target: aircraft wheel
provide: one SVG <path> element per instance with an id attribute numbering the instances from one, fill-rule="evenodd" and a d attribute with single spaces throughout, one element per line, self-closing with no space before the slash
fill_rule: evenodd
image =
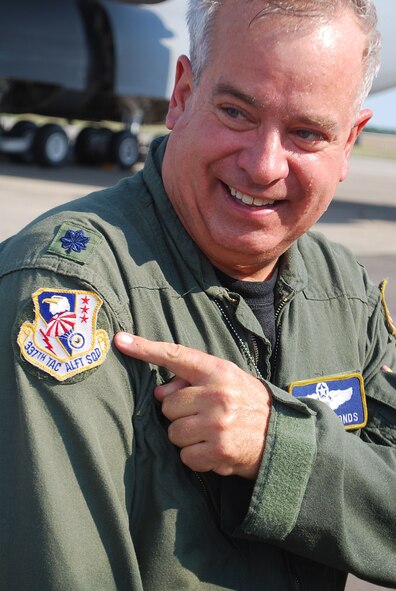
<path id="1" fill-rule="evenodd" d="M 46 124 L 37 130 L 33 147 L 34 154 L 36 161 L 40 164 L 51 167 L 58 167 L 62 165 L 67 158 L 69 151 L 69 141 L 67 135 L 60 125 L 53 124 Z"/>
<path id="2" fill-rule="evenodd" d="M 81 164 L 94 164 L 93 155 L 90 146 L 91 142 L 90 139 L 95 132 L 96 134 L 96 129 L 92 127 L 84 127 L 79 133 L 76 139 L 74 147 L 74 154 L 77 161 Z"/>
<path id="3" fill-rule="evenodd" d="M 81 164 L 91 165 L 104 162 L 106 161 L 112 134 L 110 130 L 105 128 L 85 127 L 77 136 L 74 149 L 76 160 Z"/>
<path id="4" fill-rule="evenodd" d="M 37 128 L 36 124 L 34 122 L 27 120 L 21 120 L 17 122 L 13 125 L 13 126 L 9 132 L 9 135 L 13 137 L 18 137 L 23 136 L 27 133 L 36 130 Z"/>
<path id="5" fill-rule="evenodd" d="M 110 147 L 110 154 L 111 160 L 117 164 L 121 169 L 128 169 L 139 160 L 139 147 L 137 137 L 127 130 L 123 130 L 113 134 Z"/>
<path id="6" fill-rule="evenodd" d="M 12 154 L 11 157 L 15 162 L 30 163 L 34 162 L 34 156 L 32 147 L 33 145 L 35 135 L 37 131 L 37 126 L 34 122 L 27 120 L 21 120 L 16 122 L 9 132 L 9 137 L 24 137 L 31 133 L 32 140 L 28 149 L 24 152 L 17 154 Z"/>

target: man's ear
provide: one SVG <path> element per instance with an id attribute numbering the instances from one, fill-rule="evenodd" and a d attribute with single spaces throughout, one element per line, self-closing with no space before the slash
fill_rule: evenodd
<path id="1" fill-rule="evenodd" d="M 190 60 L 184 54 L 178 58 L 176 69 L 174 88 L 172 94 L 166 119 L 166 124 L 168 129 L 172 130 L 176 122 L 180 116 L 185 111 L 188 100 L 192 92 L 193 82 L 193 78 Z"/>
<path id="2" fill-rule="evenodd" d="M 344 160 L 341 172 L 340 179 L 339 179 L 341 183 L 346 177 L 348 173 L 349 169 L 349 158 L 353 147 L 355 143 L 357 138 L 365 126 L 371 118 L 373 114 L 370 109 L 362 109 L 359 113 L 351 130 L 348 138 L 344 148 Z"/>

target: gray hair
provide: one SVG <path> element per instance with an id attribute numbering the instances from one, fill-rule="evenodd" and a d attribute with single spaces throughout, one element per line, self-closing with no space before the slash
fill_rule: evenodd
<path id="1" fill-rule="evenodd" d="M 357 98 L 358 111 L 361 108 L 371 88 L 374 79 L 378 72 L 380 65 L 381 36 L 377 30 L 377 15 L 373 0 L 262 0 L 263 7 L 256 18 L 260 18 L 275 14 L 293 17 L 305 17 L 319 19 L 330 19 L 343 9 L 349 10 L 355 15 L 356 20 L 366 37 L 366 45 L 363 57 L 364 74 L 359 94 Z M 227 0 L 190 0 L 187 12 L 187 21 L 190 37 L 190 57 L 195 83 L 197 83 L 208 60 L 211 48 L 211 36 L 218 10 Z"/>

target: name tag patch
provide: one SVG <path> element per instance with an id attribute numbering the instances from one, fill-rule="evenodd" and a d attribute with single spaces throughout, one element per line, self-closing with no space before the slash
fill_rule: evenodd
<path id="1" fill-rule="evenodd" d="M 22 356 L 31 364 L 61 381 L 93 368 L 103 363 L 109 348 L 109 339 L 106 331 L 96 328 L 98 312 L 103 302 L 99 296 L 92 292 L 84 291 L 41 288 L 32 295 L 35 312 L 35 317 L 33 323 L 27 321 L 22 324 L 17 340 Z"/>
<path id="2" fill-rule="evenodd" d="M 295 382 L 290 385 L 289 392 L 294 396 L 300 398 L 309 398 L 319 400 L 329 406 L 337 415 L 346 430 L 361 428 L 365 426 L 367 422 L 367 407 L 363 379 L 361 375 L 357 373 L 353 373 L 345 375 L 325 377 L 304 381 Z"/>

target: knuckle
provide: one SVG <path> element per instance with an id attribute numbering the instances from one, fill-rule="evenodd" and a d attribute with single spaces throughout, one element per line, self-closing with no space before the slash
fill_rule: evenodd
<path id="1" fill-rule="evenodd" d="M 235 379 L 235 372 L 240 370 L 234 363 L 224 359 L 215 357 L 213 359 L 213 370 L 216 375 L 221 376 L 224 382 L 231 381 Z"/>
<path id="2" fill-rule="evenodd" d="M 167 431 L 168 433 L 168 438 L 172 443 L 175 437 L 175 428 L 174 423 L 170 423 L 170 424 Z"/>
<path id="3" fill-rule="evenodd" d="M 217 461 L 223 464 L 227 464 L 231 461 L 233 456 L 231 448 L 229 444 L 228 438 L 224 437 L 219 437 L 214 445 L 213 450 L 213 454 L 215 458 L 216 456 Z"/>
<path id="4" fill-rule="evenodd" d="M 223 360 L 219 360 L 223 363 L 221 369 L 224 375 L 229 378 L 234 379 L 236 374 L 234 373 L 242 371 L 238 367 L 234 362 Z"/>
<path id="5" fill-rule="evenodd" d="M 210 469 L 207 460 L 203 457 L 199 455 L 192 453 L 191 448 L 183 448 L 180 452 L 180 458 L 183 464 L 184 464 L 194 471 L 200 472 L 204 472 Z"/>
<path id="6" fill-rule="evenodd" d="M 216 433 L 221 434 L 225 433 L 228 431 L 230 424 L 230 417 L 223 413 L 222 413 L 212 419 L 212 427 L 215 431 Z"/>
<path id="7" fill-rule="evenodd" d="M 210 394 L 212 399 L 221 411 L 215 418 L 219 423 L 220 427 L 223 423 L 227 425 L 229 421 L 232 416 L 237 405 L 237 398 L 233 387 L 229 386 L 223 386 L 212 390 Z"/>
<path id="8" fill-rule="evenodd" d="M 171 419 L 172 413 L 171 411 L 172 407 L 171 401 L 169 396 L 167 396 L 162 402 L 161 408 L 162 412 L 166 418 Z"/>
<path id="9" fill-rule="evenodd" d="M 169 424 L 168 429 L 168 437 L 170 441 L 176 445 L 180 444 L 181 442 L 180 438 L 182 437 L 183 433 L 183 432 L 179 423 L 179 421 L 174 421 Z"/>
<path id="10" fill-rule="evenodd" d="M 183 463 L 193 469 L 194 469 L 191 464 L 189 456 L 190 456 L 189 452 L 187 448 L 184 448 L 180 450 L 180 458 Z"/>
<path id="11" fill-rule="evenodd" d="M 168 395 L 164 397 L 161 403 L 162 412 L 165 414 L 171 408 L 172 404 L 172 394 L 168 394 Z"/>
<path id="12" fill-rule="evenodd" d="M 181 359 L 183 357 L 185 348 L 183 345 L 176 343 L 170 343 L 168 347 L 167 348 L 167 354 L 169 359 L 173 360 L 177 359 Z"/>
<path id="13" fill-rule="evenodd" d="M 233 467 L 227 463 L 220 463 L 213 468 L 213 471 L 217 473 L 218 475 L 223 476 L 229 476 L 234 474 Z"/>

